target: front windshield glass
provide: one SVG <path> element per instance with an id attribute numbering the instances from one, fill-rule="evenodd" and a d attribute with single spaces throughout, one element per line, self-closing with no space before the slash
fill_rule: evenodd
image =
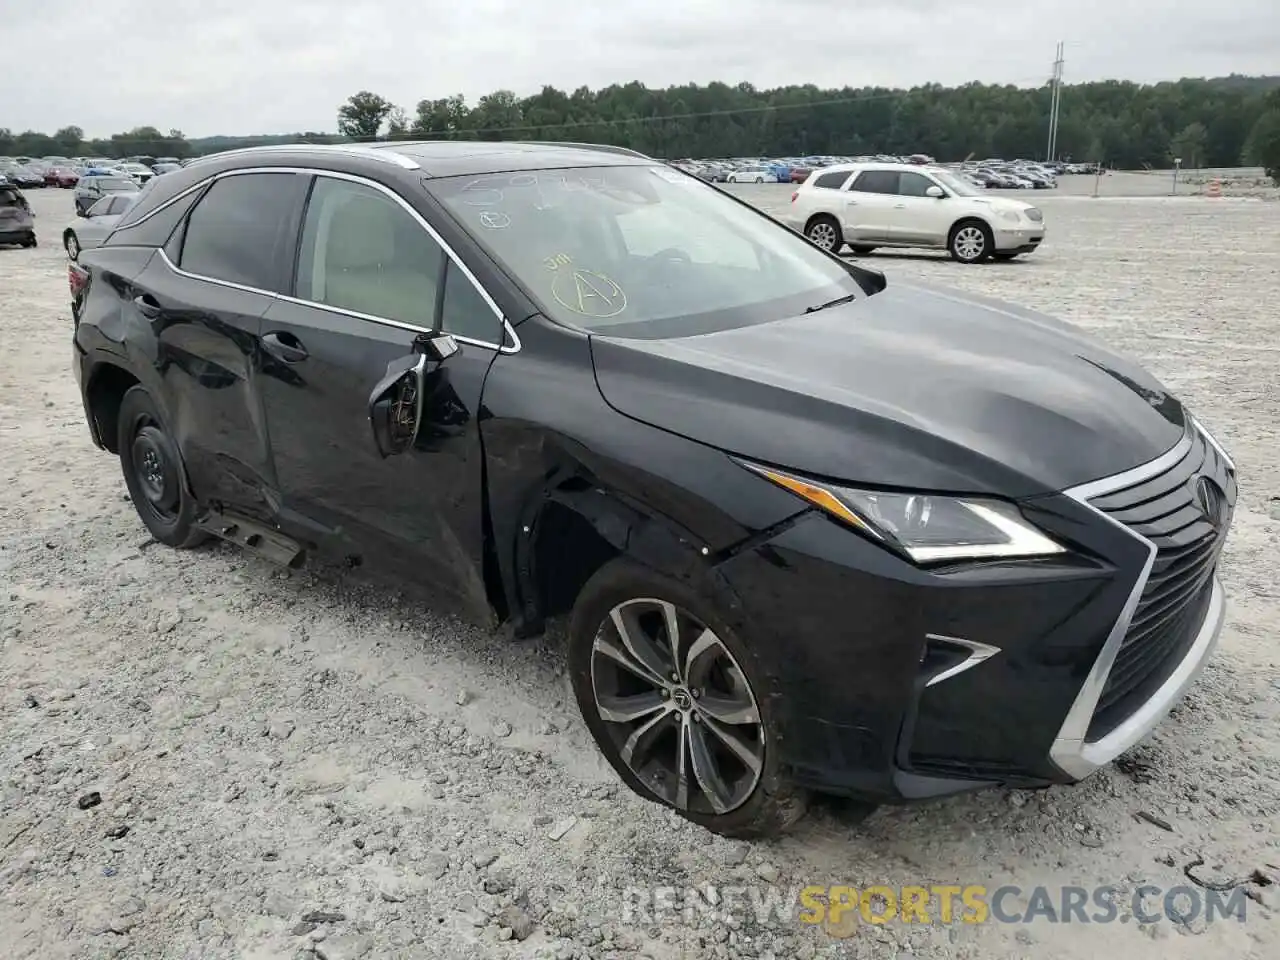
<path id="1" fill-rule="evenodd" d="M 970 197 L 983 196 L 983 191 L 970 181 L 945 170 L 933 170 L 932 172 L 936 179 L 958 196 Z"/>
<path id="2" fill-rule="evenodd" d="M 110 192 L 125 192 L 136 191 L 139 187 L 130 179 L 119 177 L 98 177 L 94 178 L 102 190 Z"/>
<path id="3" fill-rule="evenodd" d="M 426 183 L 460 223 L 512 273 L 550 318 L 567 325 L 614 335 L 650 338 L 688 335 L 784 318 L 840 298 L 857 295 L 861 289 L 850 271 L 789 229 L 752 211 L 710 185 L 659 164 L 560 169 L 436 179 Z"/>

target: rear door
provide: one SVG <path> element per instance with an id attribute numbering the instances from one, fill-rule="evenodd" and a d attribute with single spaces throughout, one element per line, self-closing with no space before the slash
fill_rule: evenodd
<path id="1" fill-rule="evenodd" d="M 350 175 L 316 174 L 301 230 L 293 293 L 270 304 L 262 328 L 264 352 L 262 394 L 282 499 L 281 524 L 334 559 L 376 573 L 441 587 L 478 616 L 488 612 L 483 578 L 482 465 L 478 417 L 484 377 L 507 336 L 500 311 L 448 250 L 425 218 L 391 188 Z M 383 460 L 374 442 L 369 417 L 370 394 L 392 367 L 413 353 L 414 338 L 432 329 L 437 319 L 460 341 L 461 351 L 428 369 L 423 422 L 414 448 Z"/>
<path id="2" fill-rule="evenodd" d="M 891 170 L 864 170 L 859 172 L 848 187 L 845 199 L 843 220 L 846 239 L 850 241 L 875 242 L 889 242 L 893 241 L 892 215 L 898 183 L 898 172 Z"/>
<path id="3" fill-rule="evenodd" d="M 306 177 L 290 172 L 233 172 L 217 178 L 175 230 L 167 245 L 155 254 L 122 300 L 122 308 L 134 312 L 134 322 L 151 328 L 161 404 L 184 459 L 197 499 L 218 501 L 257 517 L 268 518 L 274 513 L 270 456 L 258 390 L 259 331 L 262 316 L 287 281 L 291 264 L 288 258 L 305 194 Z"/>

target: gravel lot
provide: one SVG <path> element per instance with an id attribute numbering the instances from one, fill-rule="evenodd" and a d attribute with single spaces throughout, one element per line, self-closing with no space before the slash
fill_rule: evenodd
<path id="1" fill-rule="evenodd" d="M 869 257 L 894 280 L 922 277 L 1017 301 L 1069 319 L 1142 360 L 1183 396 L 1238 460 L 1242 494 L 1222 570 L 1232 609 L 1217 656 L 1185 702 L 1150 741 L 1083 784 L 1039 792 L 993 791 L 921 806 L 882 810 L 858 825 L 836 808 L 818 810 L 788 839 L 750 846 L 715 838 L 622 789 L 591 744 L 567 689 L 558 635 L 520 644 L 444 618 L 401 597 L 278 570 L 221 545 L 181 554 L 150 543 L 131 507 L 115 460 L 91 446 L 70 364 L 68 293 L 59 235 L 72 210 L 68 191 L 31 191 L 42 247 L 0 249 L 0 478 L 0 940 L 5 958 L 288 958 L 549 957 L 1095 957 L 1280 957 L 1280 660 L 1275 639 L 1280 620 L 1280 360 L 1280 205 L 1233 199 L 1089 199 L 1093 178 L 1037 195 L 1050 231 L 1044 248 L 1022 261 L 965 268 L 934 254 Z M 1121 886 L 1191 886 L 1183 868 L 1204 859 L 1191 873 L 1210 882 L 1249 880 L 1248 922 L 1137 923 L 1080 924 L 899 925 L 823 931 L 791 922 L 674 914 L 647 922 L 623 911 L 626 887 L 960 884 Z M 787 203 L 788 187 L 738 188 L 765 208 Z M 77 800 L 94 791 L 102 802 L 82 810 Z"/>

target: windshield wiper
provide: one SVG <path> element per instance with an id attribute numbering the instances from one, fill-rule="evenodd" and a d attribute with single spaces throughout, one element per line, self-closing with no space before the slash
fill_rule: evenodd
<path id="1" fill-rule="evenodd" d="M 851 294 L 828 301 L 824 303 L 806 308 L 804 312 L 808 314 L 828 308 L 850 302 L 857 298 L 857 294 Z"/>

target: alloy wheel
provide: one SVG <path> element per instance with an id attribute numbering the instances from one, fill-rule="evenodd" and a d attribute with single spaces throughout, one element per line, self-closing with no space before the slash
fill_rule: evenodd
<path id="1" fill-rule="evenodd" d="M 982 230 L 976 226 L 970 225 L 963 227 L 957 232 L 953 241 L 953 246 L 959 258 L 966 261 L 972 261 L 978 259 L 984 251 L 986 243 L 985 237 Z"/>
<path id="2" fill-rule="evenodd" d="M 591 655 L 591 684 L 596 709 L 624 763 L 651 794 L 681 811 L 709 815 L 725 815 L 745 803 L 755 791 L 764 767 L 764 733 L 757 701 L 742 667 L 716 633 L 687 611 L 665 600 L 641 597 L 616 605 L 597 631 Z"/>
<path id="3" fill-rule="evenodd" d="M 78 240 L 74 234 L 69 234 L 66 241 L 66 247 L 68 255 L 71 260 L 76 260 L 80 251 Z"/>
<path id="4" fill-rule="evenodd" d="M 835 227 L 827 221 L 820 221 L 810 226 L 808 233 L 809 238 L 817 245 L 827 250 L 833 250 L 837 243 L 837 239 Z"/>

